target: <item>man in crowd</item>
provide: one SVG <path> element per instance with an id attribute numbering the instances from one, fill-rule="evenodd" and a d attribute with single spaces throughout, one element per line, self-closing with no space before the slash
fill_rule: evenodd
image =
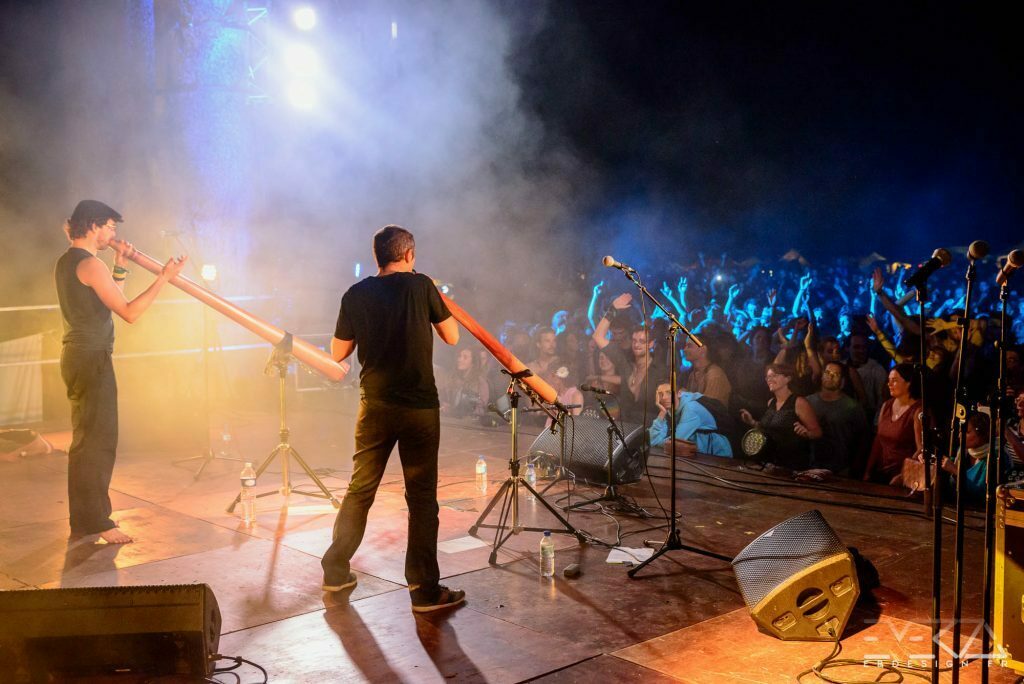
<path id="1" fill-rule="evenodd" d="M 128 272 L 127 260 L 135 251 L 129 243 L 114 242 L 118 223 L 123 221 L 122 216 L 106 204 L 93 200 L 80 201 L 64 227 L 71 245 L 56 263 L 55 280 L 64 331 L 61 359 L 61 373 L 71 405 L 73 437 L 68 453 L 68 493 L 71 535 L 75 537 L 97 534 L 107 543 L 130 543 L 133 538 L 119 530 L 110 517 L 112 509 L 108 491 L 115 461 L 118 438 L 117 388 L 112 362 L 114 334 L 112 312 L 131 324 L 147 310 L 165 284 L 179 274 L 185 263 L 185 257 L 169 259 L 154 282 L 138 296 L 129 301 L 123 291 Z M 116 250 L 113 274 L 96 254 L 112 247 Z"/>
<path id="2" fill-rule="evenodd" d="M 644 391 L 646 382 L 649 377 L 657 378 L 665 375 L 664 364 L 651 353 L 648 331 L 641 327 L 633 327 L 628 336 L 631 344 L 627 353 L 608 336 L 613 324 L 611 319 L 620 319 L 624 316 L 623 312 L 629 308 L 632 297 L 629 293 L 624 293 L 614 299 L 610 311 L 601 318 L 592 336 L 595 343 L 613 363 L 618 374 L 622 379 L 621 387 L 617 396 L 620 408 L 620 414 L 623 420 L 635 423 L 644 423 L 646 414 L 647 422 L 651 421 L 656 412 L 656 405 L 648 399 Z"/>
<path id="3" fill-rule="evenodd" d="M 355 434 L 356 451 L 353 457 L 353 474 L 334 526 L 334 540 L 322 559 L 324 573 L 323 590 L 334 592 L 355 586 L 357 580 L 349 565 L 363 537 L 368 512 L 396 442 L 402 464 L 409 518 L 405 571 L 414 612 L 426 612 L 457 605 L 465 599 L 465 592 L 441 586 L 437 555 L 438 514 L 437 491 L 438 451 L 440 434 L 439 403 L 432 367 L 433 330 L 446 344 L 455 345 L 459 337 L 458 327 L 429 277 L 415 273 L 415 242 L 411 232 L 393 224 L 376 231 L 372 242 L 379 273 L 352 286 L 344 295 L 330 352 L 339 363 L 356 350 L 361 367 L 360 378 L 361 399 Z"/>
<path id="4" fill-rule="evenodd" d="M 526 364 L 534 374 L 546 378 L 560 365 L 557 355 L 557 344 L 555 331 L 551 327 L 542 326 L 533 331 L 532 335 L 535 353 L 535 358 Z"/>
<path id="5" fill-rule="evenodd" d="M 870 445 L 870 436 L 865 412 L 858 402 L 842 391 L 845 383 L 846 366 L 839 361 L 829 361 L 823 369 L 821 390 L 807 397 L 821 425 L 823 433 L 821 438 L 812 442 L 811 468 L 829 470 L 838 475 L 847 475 L 851 465 L 863 465 L 866 461 L 867 450 Z"/>
<path id="6" fill-rule="evenodd" d="M 710 411 L 702 402 L 702 394 L 680 391 L 677 399 L 675 440 L 677 455 L 691 456 L 696 453 L 732 457 L 732 451 L 727 437 L 719 432 L 720 427 Z M 669 438 L 669 413 L 671 409 L 671 392 L 669 380 L 660 380 L 657 385 L 656 397 L 659 413 L 649 430 L 651 448 L 661 446 L 666 454 L 671 453 L 672 444 Z"/>
<path id="7" fill-rule="evenodd" d="M 873 421 L 886 397 L 887 372 L 877 361 L 869 357 L 869 338 L 864 334 L 857 332 L 850 336 L 849 359 L 851 368 L 859 374 L 866 398 L 864 409 L 869 422 Z"/>

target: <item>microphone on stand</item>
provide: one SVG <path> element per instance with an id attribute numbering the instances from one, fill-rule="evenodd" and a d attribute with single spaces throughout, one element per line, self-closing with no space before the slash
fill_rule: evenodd
<path id="1" fill-rule="evenodd" d="M 997 285 L 1003 285 L 1015 271 L 1024 266 L 1024 250 L 1016 249 L 1010 252 L 1006 258 L 1006 263 L 1002 268 L 997 276 L 996 281 Z"/>
<path id="2" fill-rule="evenodd" d="M 602 262 L 604 266 L 609 267 L 616 268 L 626 273 L 636 273 L 636 270 L 616 260 L 612 256 L 608 255 L 603 258 Z"/>
<path id="3" fill-rule="evenodd" d="M 988 255 L 990 250 L 989 244 L 986 241 L 978 240 L 971 243 L 968 249 L 968 256 L 972 261 L 982 259 Z"/>
<path id="4" fill-rule="evenodd" d="M 582 391 L 606 395 L 612 395 L 613 393 L 602 388 L 586 384 L 582 384 L 577 387 Z"/>
<path id="5" fill-rule="evenodd" d="M 952 254 L 946 249 L 940 248 L 935 250 L 932 256 L 917 269 L 906 281 L 906 285 L 910 287 L 919 287 L 923 286 L 929 277 L 937 270 L 950 264 L 952 260 Z"/>

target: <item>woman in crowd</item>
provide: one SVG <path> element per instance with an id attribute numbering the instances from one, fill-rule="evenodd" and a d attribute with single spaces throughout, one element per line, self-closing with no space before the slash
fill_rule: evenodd
<path id="1" fill-rule="evenodd" d="M 765 432 L 768 438 L 768 449 L 767 460 L 777 468 L 793 471 L 806 470 L 810 463 L 810 440 L 820 438 L 823 432 L 808 400 L 793 393 L 789 386 L 796 372 L 789 366 L 773 362 L 766 370 L 765 381 L 773 396 L 769 401 L 767 409 L 759 420 L 755 420 L 750 412 L 744 409 L 740 413 L 741 420 L 749 426 L 756 426 Z"/>
<path id="2" fill-rule="evenodd" d="M 891 370 L 888 377 L 888 387 L 891 398 L 884 403 L 878 417 L 877 431 L 863 479 L 867 481 L 890 483 L 901 473 L 904 459 L 916 457 L 922 450 L 922 431 L 919 375 L 911 364 L 900 363 Z"/>
<path id="3" fill-rule="evenodd" d="M 454 417 L 463 417 L 471 415 L 483 415 L 490 399 L 489 385 L 485 376 L 480 370 L 476 355 L 472 349 L 467 347 L 459 350 L 456 359 L 456 368 L 449 378 L 443 389 L 441 408 L 447 414 Z"/>

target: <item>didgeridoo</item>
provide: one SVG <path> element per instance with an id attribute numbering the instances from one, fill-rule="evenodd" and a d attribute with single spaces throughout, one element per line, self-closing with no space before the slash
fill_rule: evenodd
<path id="1" fill-rule="evenodd" d="M 184 276 L 178 275 L 169 281 L 171 284 L 237 323 L 273 345 L 279 344 L 286 335 L 286 331 L 271 324 L 263 319 L 248 312 Z M 347 375 L 349 368 L 348 364 L 335 362 L 328 354 L 305 340 L 293 336 L 291 353 L 298 361 L 321 374 L 333 382 L 339 382 Z M 160 275 L 164 264 L 137 250 L 127 257 L 143 268 L 156 275 Z M 114 240 L 121 245 L 124 241 Z"/>
<path id="2" fill-rule="evenodd" d="M 501 344 L 498 340 L 463 309 L 441 292 L 441 297 L 458 323 L 459 323 L 482 344 L 503 367 L 512 373 L 517 373 L 528 368 L 511 351 Z M 521 380 L 547 403 L 554 403 L 557 399 L 557 392 L 552 386 L 537 375 L 532 375 Z"/>

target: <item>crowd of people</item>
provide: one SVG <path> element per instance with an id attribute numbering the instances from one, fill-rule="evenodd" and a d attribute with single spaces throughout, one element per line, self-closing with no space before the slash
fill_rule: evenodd
<path id="1" fill-rule="evenodd" d="M 965 309 L 965 257 L 931 275 L 923 331 L 919 323 L 917 291 L 905 283 L 914 266 L 877 259 L 840 259 L 814 266 L 793 251 L 772 264 L 700 258 L 681 272 L 646 284 L 700 342 L 681 334 L 676 338 L 678 355 L 670 359 L 669 321 L 661 310 L 639 299 L 627 282 L 615 291 L 601 279 L 593 287 L 590 301 L 554 312 L 550 320 L 504 323 L 500 340 L 535 373 L 549 381 L 574 413 L 593 410 L 594 395 L 577 389 L 581 383 L 612 392 L 615 417 L 624 422 L 649 426 L 652 448 L 669 448 L 673 438 L 679 454 L 702 453 L 724 456 L 754 455 L 772 470 L 818 477 L 843 476 L 902 485 L 907 461 L 920 460 L 926 424 L 947 470 L 956 471 L 951 455 L 941 453 L 948 438 L 961 342 L 959 319 Z M 999 297 L 994 265 L 982 261 L 973 295 L 963 363 L 967 398 L 981 409 L 968 424 L 969 486 L 981 492 L 990 426 L 985 407 L 993 401 L 998 367 Z M 466 347 L 459 350 L 454 368 L 440 374 L 443 412 L 456 416 L 487 416 L 505 387 L 489 354 Z M 1009 464 L 1017 468 L 1024 460 L 1024 446 L 1017 423 L 1024 412 L 1024 374 L 1018 342 L 1024 341 L 1024 321 L 1016 291 L 1007 298 L 1006 393 L 1018 400 L 1005 437 Z M 669 436 L 670 378 L 673 364 L 678 378 L 676 434 Z M 922 389 L 918 369 L 921 335 L 925 342 L 926 383 Z M 743 437 L 752 429 L 758 435 L 753 450 Z"/>

